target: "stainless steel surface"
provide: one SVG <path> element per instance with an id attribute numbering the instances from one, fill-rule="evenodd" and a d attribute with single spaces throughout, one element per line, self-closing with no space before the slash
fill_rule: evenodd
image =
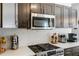
<path id="1" fill-rule="evenodd" d="M 37 56 L 59 56 L 64 55 L 64 49 L 61 48 L 50 44 L 48 43 L 43 43 L 45 44 L 40 44 L 28 46 L 35 54 Z"/>
<path id="2" fill-rule="evenodd" d="M 37 14 L 37 13 L 31 13 L 31 29 L 53 29 L 55 27 L 55 24 L 56 24 L 55 16 L 54 15 L 47 15 L 47 14 Z M 49 18 L 49 26 L 45 26 L 43 25 L 43 27 L 40 26 L 40 27 L 37 27 L 37 26 L 35 27 L 33 26 L 33 17 L 38 17 L 40 18 L 43 17 L 43 18 L 47 18 L 48 19 Z M 53 19 L 54 19 L 54 24 L 52 22 Z M 38 24 L 39 26 L 40 24 Z M 54 26 L 53 26 L 54 25 Z"/>
<path id="3" fill-rule="evenodd" d="M 64 43 L 68 42 L 67 41 L 66 35 L 64 34 L 58 36 L 61 38 L 59 40 L 59 42 Z"/>

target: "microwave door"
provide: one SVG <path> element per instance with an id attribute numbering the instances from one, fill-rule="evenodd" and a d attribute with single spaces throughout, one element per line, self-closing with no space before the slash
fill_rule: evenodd
<path id="1" fill-rule="evenodd" d="M 50 18 L 38 17 L 33 17 L 32 23 L 32 27 L 36 29 L 48 29 L 50 26 Z"/>

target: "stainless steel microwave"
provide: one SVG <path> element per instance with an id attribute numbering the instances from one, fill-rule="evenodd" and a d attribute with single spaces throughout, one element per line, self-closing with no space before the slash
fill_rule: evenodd
<path id="1" fill-rule="evenodd" d="M 43 14 L 31 13 L 31 29 L 53 29 L 55 27 L 56 21 L 55 23 L 56 19 L 55 21 L 55 17 L 56 16 L 52 15 Z"/>

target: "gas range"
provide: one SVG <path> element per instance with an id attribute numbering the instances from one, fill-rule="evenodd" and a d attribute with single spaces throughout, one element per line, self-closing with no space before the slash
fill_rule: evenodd
<path id="1" fill-rule="evenodd" d="M 62 48 L 52 45 L 48 43 L 43 43 L 45 44 L 39 44 L 27 46 L 35 53 L 35 56 L 59 56 L 64 55 L 64 50 Z"/>

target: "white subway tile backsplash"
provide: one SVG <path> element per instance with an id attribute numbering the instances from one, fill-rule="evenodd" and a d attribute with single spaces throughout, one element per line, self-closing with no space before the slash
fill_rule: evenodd
<path id="1" fill-rule="evenodd" d="M 66 33 L 70 33 L 71 32 L 71 29 L 70 28 L 57 28 L 52 30 L 27 30 L 27 29 L 0 29 L 0 36 L 3 36 L 4 35 L 4 36 L 9 36 L 12 35 L 15 33 L 19 36 L 19 46 L 27 46 L 27 45 L 31 45 L 31 44 L 39 44 L 39 43 L 45 43 L 48 42 L 48 40 L 49 38 L 52 34 L 56 32 L 61 34 L 65 33 L 66 34 Z M 7 44 L 9 47 L 10 43 Z M 8 40 L 9 40 L 9 39 Z M 9 41 L 8 41 L 9 42 Z"/>

